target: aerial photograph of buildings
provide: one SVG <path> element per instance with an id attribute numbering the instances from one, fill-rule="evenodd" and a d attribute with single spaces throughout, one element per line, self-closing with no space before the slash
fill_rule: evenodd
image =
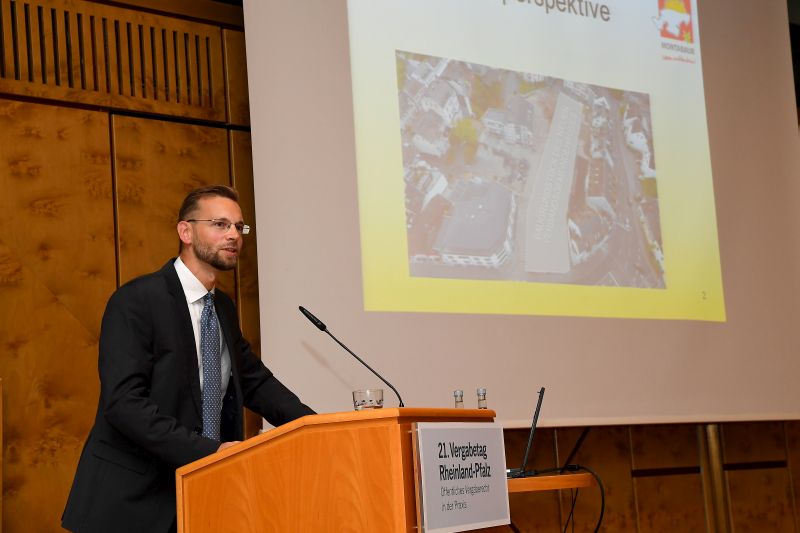
<path id="1" fill-rule="evenodd" d="M 666 288 L 650 104 L 648 94 L 396 50 L 399 111 L 402 146 L 409 270 L 414 277 L 495 280 L 648 288 Z"/>

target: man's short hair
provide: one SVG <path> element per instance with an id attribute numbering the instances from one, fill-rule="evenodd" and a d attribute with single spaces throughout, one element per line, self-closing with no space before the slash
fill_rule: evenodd
<path id="1" fill-rule="evenodd" d="M 238 192 L 230 186 L 222 185 L 211 185 L 192 190 L 184 199 L 179 211 L 178 218 L 178 222 L 187 220 L 198 207 L 199 201 L 204 198 L 215 197 L 222 197 L 230 199 L 238 203 L 239 199 Z M 179 244 L 178 253 L 180 254 L 183 249 L 183 243 L 179 238 Z"/>
<path id="2" fill-rule="evenodd" d="M 239 199 L 238 192 L 231 187 L 224 185 L 212 185 L 193 189 L 185 198 L 178 213 L 178 222 L 185 220 L 198 208 L 199 201 L 204 198 L 211 197 L 222 197 L 230 199 L 238 203 Z"/>

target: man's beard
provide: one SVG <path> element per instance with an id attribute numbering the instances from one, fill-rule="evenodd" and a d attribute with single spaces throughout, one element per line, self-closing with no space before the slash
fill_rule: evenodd
<path id="1" fill-rule="evenodd" d="M 195 241 L 192 245 L 195 256 L 202 261 L 221 271 L 227 271 L 236 267 L 238 259 L 238 254 L 233 257 L 227 258 L 221 254 L 222 249 L 214 250 L 208 245 L 203 243 L 199 243 Z M 235 248 L 237 246 L 231 245 Z"/>

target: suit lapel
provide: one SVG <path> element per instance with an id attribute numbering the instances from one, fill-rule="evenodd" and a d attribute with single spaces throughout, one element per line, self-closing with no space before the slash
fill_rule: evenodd
<path id="1" fill-rule="evenodd" d="M 174 259 L 172 259 L 160 270 L 166 281 L 169 292 L 172 297 L 177 326 L 176 334 L 180 344 L 180 352 L 183 356 L 187 369 L 186 376 L 197 415 L 202 419 L 202 402 L 199 378 L 198 356 L 193 329 L 185 294 L 174 266 Z"/>

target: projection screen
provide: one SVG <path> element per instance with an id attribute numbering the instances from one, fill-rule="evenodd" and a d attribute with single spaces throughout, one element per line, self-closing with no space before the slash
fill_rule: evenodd
<path id="1" fill-rule="evenodd" d="M 254 163 L 263 357 L 268 366 L 318 412 L 349 410 L 354 388 L 384 387 L 387 406 L 398 404 L 391 392 L 296 310 L 302 304 L 326 323 L 330 331 L 395 384 L 407 406 L 452 407 L 454 389 L 464 389 L 466 406 L 475 406 L 475 388 L 486 387 L 489 405 L 508 426 L 528 425 L 539 386 L 548 389 L 540 420 L 544 426 L 798 418 L 800 394 L 792 382 L 800 367 L 794 326 L 798 316 L 800 217 L 796 208 L 800 159 L 785 3 L 779 2 L 656 0 L 643 1 L 463 0 L 319 0 L 293 3 L 244 1 Z"/>

